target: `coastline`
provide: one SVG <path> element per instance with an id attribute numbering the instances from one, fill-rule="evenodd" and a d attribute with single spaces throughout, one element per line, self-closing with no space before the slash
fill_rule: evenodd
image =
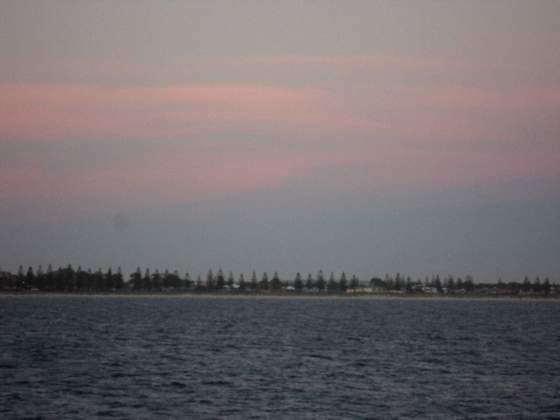
<path id="1" fill-rule="evenodd" d="M 104 293 L 94 292 L 90 293 L 78 292 L 51 292 L 29 291 L 0 291 L 0 297 L 16 296 L 35 297 L 40 296 L 63 297 L 129 298 L 155 298 L 222 299 L 291 300 L 392 300 L 437 301 L 459 301 L 472 300 L 476 301 L 529 302 L 560 302 L 560 296 L 510 296 L 460 295 L 424 295 L 412 294 L 408 295 L 378 294 L 306 294 L 284 293 L 203 293 L 173 292 L 149 293 L 127 292 L 112 292 Z"/>

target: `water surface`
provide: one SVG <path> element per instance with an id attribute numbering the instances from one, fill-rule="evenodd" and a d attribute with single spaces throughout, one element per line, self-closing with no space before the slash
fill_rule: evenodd
<path id="1" fill-rule="evenodd" d="M 59 419 L 108 417 L 137 419 L 168 418 L 382 418 L 501 418 L 505 419 L 560 418 L 560 302 L 474 300 L 227 298 L 62 296 L 44 295 L 36 296 L 0 296 L 0 419 L 32 418 Z"/>

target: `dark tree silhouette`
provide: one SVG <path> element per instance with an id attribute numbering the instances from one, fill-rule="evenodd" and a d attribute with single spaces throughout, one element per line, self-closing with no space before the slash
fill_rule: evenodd
<path id="1" fill-rule="evenodd" d="M 259 284 L 259 288 L 262 290 L 268 290 L 270 286 L 269 283 L 268 276 L 266 272 L 264 272 L 261 280 Z"/>
<path id="2" fill-rule="evenodd" d="M 547 296 L 550 294 L 551 290 L 551 286 L 549 278 L 547 278 L 549 277 L 545 278 L 543 285 L 543 293 Z"/>
<path id="3" fill-rule="evenodd" d="M 475 291 L 474 290 L 474 281 L 471 275 L 466 275 L 465 278 L 465 289 L 469 292 Z"/>
<path id="4" fill-rule="evenodd" d="M 250 285 L 251 290 L 256 291 L 258 287 L 258 285 L 256 273 L 254 270 L 252 273 Z"/>
<path id="5" fill-rule="evenodd" d="M 216 290 L 220 290 L 224 289 L 225 284 L 225 278 L 222 269 L 220 268 L 216 277 Z"/>
<path id="6" fill-rule="evenodd" d="M 203 286 L 202 280 L 200 275 L 198 275 L 197 278 L 195 285 L 195 290 L 200 291 L 202 291 L 204 288 L 204 284 Z"/>
<path id="7" fill-rule="evenodd" d="M 314 285 L 314 282 L 311 273 L 309 273 L 306 281 L 305 288 L 309 290 L 313 289 Z"/>
<path id="8" fill-rule="evenodd" d="M 21 289 L 25 289 L 27 286 L 25 281 L 25 277 L 23 265 L 19 265 L 17 274 L 16 279 L 16 287 Z"/>
<path id="9" fill-rule="evenodd" d="M 354 290 L 358 289 L 359 287 L 359 280 L 356 275 L 353 275 L 350 282 L 350 288 Z"/>
<path id="10" fill-rule="evenodd" d="M 325 289 L 326 285 L 326 284 L 322 270 L 319 270 L 316 283 L 315 284 L 315 285 L 319 291 L 320 292 L 321 292 Z"/>
<path id="11" fill-rule="evenodd" d="M 332 293 L 332 292 L 336 292 L 338 289 L 338 285 L 335 279 L 334 274 L 335 273 L 331 272 L 327 284 L 327 290 Z"/>
<path id="12" fill-rule="evenodd" d="M 270 285 L 271 289 L 277 291 L 281 289 L 282 285 L 277 272 L 275 271 Z"/>
<path id="13" fill-rule="evenodd" d="M 211 269 L 209 269 L 206 280 L 206 289 L 209 291 L 211 291 L 215 289 L 215 282 L 213 273 Z"/>
<path id="14" fill-rule="evenodd" d="M 28 288 L 32 288 L 36 286 L 36 278 L 32 267 L 30 266 L 29 265 L 25 278 L 26 287 Z"/>
<path id="15" fill-rule="evenodd" d="M 239 290 L 242 291 L 246 290 L 247 286 L 243 273 L 241 273 L 238 280 L 239 284 Z"/>
<path id="16" fill-rule="evenodd" d="M 537 276 L 534 283 L 533 284 L 533 291 L 538 294 L 539 293 L 542 291 L 542 287 L 540 278 L 541 277 Z"/>
<path id="17" fill-rule="evenodd" d="M 303 288 L 303 282 L 301 278 L 301 275 L 298 271 L 294 280 L 294 287 L 296 291 L 300 292 Z"/>
<path id="18" fill-rule="evenodd" d="M 142 276 L 140 267 L 137 267 L 137 270 L 130 275 L 130 282 L 133 290 L 141 290 L 143 287 L 142 280 Z"/>
<path id="19" fill-rule="evenodd" d="M 342 292 L 346 292 L 346 291 L 348 287 L 346 276 L 345 272 L 342 272 L 341 275 L 339 283 L 339 287 Z"/>
<path id="20" fill-rule="evenodd" d="M 198 275 L 197 280 L 194 285 L 187 272 L 182 280 L 177 270 L 170 272 L 167 268 L 162 276 L 157 269 L 152 276 L 147 268 L 143 276 L 139 266 L 126 283 L 123 279 L 122 270 L 119 266 L 115 273 L 110 266 L 105 273 L 100 269 L 94 272 L 90 269 L 84 270 L 80 265 L 76 271 L 71 265 L 53 270 L 50 263 L 45 273 L 40 265 L 36 270 L 31 265 L 25 271 L 21 264 L 15 274 L 0 270 L 0 290 L 28 290 L 74 292 L 110 292 L 123 290 L 142 291 L 169 291 L 174 290 L 181 291 L 190 290 L 199 292 L 204 291 L 227 290 L 231 292 L 248 290 L 257 291 L 280 291 L 287 283 L 281 281 L 279 274 L 275 271 L 270 282 L 266 271 L 259 282 L 254 271 L 250 283 L 246 282 L 241 272 L 237 288 L 233 274 L 230 270 L 226 281 L 221 268 L 215 278 L 210 268 L 205 284 Z M 539 296 L 557 295 L 560 291 L 559 287 L 551 283 L 547 276 L 542 283 L 538 275 L 532 283 L 527 275 L 522 282 L 511 281 L 506 284 L 500 277 L 497 283 L 475 283 L 471 275 L 467 275 L 464 281 L 458 276 L 456 281 L 450 274 L 442 281 L 438 275 L 433 275 L 430 280 L 427 276 L 424 284 L 442 293 L 449 292 L 469 293 L 511 295 L 523 293 Z M 310 273 L 304 284 L 300 272 L 296 274 L 293 284 L 295 291 L 321 292 L 327 289 L 329 293 L 344 292 L 349 288 L 358 291 L 361 284 L 357 276 L 353 275 L 349 285 L 345 273 L 341 273 L 340 282 L 335 281 L 334 273 L 330 273 L 328 281 L 324 279 L 323 273 L 320 269 L 315 281 Z M 405 278 L 398 272 L 393 279 L 387 274 L 384 281 L 374 276 L 369 282 L 374 292 L 382 290 L 400 290 L 409 294 L 421 292 L 422 280 L 413 282 L 409 276 Z"/>

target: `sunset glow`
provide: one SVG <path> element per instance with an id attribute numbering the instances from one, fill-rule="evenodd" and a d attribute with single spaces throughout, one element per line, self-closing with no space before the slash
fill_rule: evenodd
<path id="1" fill-rule="evenodd" d="M 556 26 L 560 11 L 556 3 L 541 3 L 532 10 L 525 2 L 478 4 L 476 14 L 463 3 L 429 3 L 430 21 L 416 4 L 406 8 L 390 2 L 353 4 L 358 10 L 345 14 L 343 1 L 324 9 L 308 2 L 297 14 L 289 7 L 279 10 L 295 37 L 279 27 L 271 3 L 215 7 L 192 3 L 158 6 L 145 2 L 123 4 L 124 15 L 110 13 L 108 3 L 68 3 L 62 16 L 50 2 L 2 2 L 0 15 L 9 17 L 0 30 L 2 62 L 0 73 L 0 208 L 8 227 L 33 225 L 35 220 L 58 219 L 61 209 L 87 233 L 98 228 L 78 221 L 86 210 L 101 218 L 119 212 L 141 215 L 174 210 L 173 224 L 182 226 L 181 208 L 210 208 L 218 202 L 227 209 L 261 201 L 275 210 L 260 206 L 253 217 L 264 220 L 273 213 L 278 229 L 298 230 L 281 215 L 301 205 L 302 215 L 315 221 L 316 208 L 337 208 L 336 224 L 354 220 L 347 236 L 370 223 L 368 214 L 386 228 L 380 236 L 364 240 L 364 247 L 379 248 L 401 227 L 381 210 L 393 207 L 426 208 L 426 197 L 450 207 L 466 204 L 478 210 L 498 206 L 556 206 L 560 197 L 560 125 L 559 32 Z M 481 274 L 494 278 L 518 250 L 504 253 L 496 264 L 465 258 L 443 263 L 444 256 L 434 253 L 420 271 L 436 261 L 444 269 L 482 264 Z M 200 270 L 209 261 L 190 248 L 193 255 L 173 251 L 162 263 L 185 257 Z M 533 261 L 558 275 L 560 267 L 549 250 Z M 367 257 L 342 254 L 331 265 L 347 263 L 368 269 Z M 29 258 L 44 264 L 67 256 L 31 251 Z M 422 246 L 416 237 L 409 266 L 419 264 Z M 399 259 L 374 261 L 386 271 L 396 271 Z M 248 263 L 249 257 L 237 256 L 228 261 L 236 268 Z M 217 224 L 237 224 L 226 210 Z M 283 259 L 271 260 L 290 271 L 289 251 Z M 522 230 L 532 231 L 530 218 L 519 221 Z M 558 224 L 536 227 L 533 231 L 557 230 Z M 30 220 L 15 223 L 23 207 Z M 132 250 L 125 264 L 139 264 Z M 19 247 L 35 240 L 29 232 Z M 471 221 L 465 221 L 459 230 L 468 232 Z M 301 239 L 311 249 L 317 244 Z M 319 225 L 328 230 L 327 218 Z M 245 15 L 256 16 L 247 24 Z"/>

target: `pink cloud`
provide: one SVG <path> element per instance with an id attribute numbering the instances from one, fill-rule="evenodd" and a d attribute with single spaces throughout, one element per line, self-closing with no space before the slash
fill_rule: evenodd
<path id="1" fill-rule="evenodd" d="M 450 60 L 439 57 L 411 56 L 406 55 L 340 55 L 282 55 L 259 57 L 254 58 L 254 62 L 262 64 L 269 64 L 286 66 L 310 67 L 314 68 L 348 70 L 402 70 L 417 71 L 421 70 L 426 71 L 434 70 L 451 69 L 464 65 L 455 60 Z"/>
<path id="2" fill-rule="evenodd" d="M 560 89 L 519 89 L 497 90 L 451 87 L 415 88 L 366 88 L 359 92 L 329 92 L 319 89 L 240 85 L 202 85 L 167 87 L 142 87 L 116 88 L 101 86 L 2 85 L 0 89 L 0 136 L 4 141 L 22 139 L 70 140 L 75 141 L 94 139 L 149 139 L 154 140 L 226 138 L 236 132 L 239 137 L 256 131 L 265 139 L 269 137 L 299 138 L 304 137 L 345 139 L 345 143 L 368 140 L 379 142 L 396 140 L 406 143 L 449 143 L 458 140 L 472 142 L 511 135 L 511 125 L 523 124 L 545 129 L 552 124 L 533 123 L 535 119 L 560 107 Z M 511 123 L 503 118 L 514 118 Z"/>
<path id="3" fill-rule="evenodd" d="M 101 86 L 0 85 L 0 138 L 4 142 L 35 140 L 72 142 L 119 139 L 160 141 L 170 139 L 186 140 L 177 150 L 168 150 L 165 146 L 108 169 L 96 167 L 56 172 L 40 167 L 21 165 L 0 170 L 2 200 L 56 200 L 73 198 L 74 202 L 120 200 L 127 202 L 158 199 L 171 200 L 189 197 L 196 200 L 287 185 L 297 185 L 299 180 L 338 168 L 331 179 L 323 180 L 327 188 L 394 191 L 458 185 L 474 185 L 516 179 L 560 176 L 560 156 L 550 150 L 530 152 L 507 148 L 508 141 L 525 125 L 542 132 L 547 126 L 551 135 L 559 124 L 535 122 L 539 115 L 552 115 L 560 106 L 560 89 L 527 89 L 487 90 L 468 88 L 391 88 L 382 90 L 374 87 L 358 92 L 328 92 L 324 90 L 244 85 L 208 85 L 116 88 Z M 480 146 L 497 137 L 503 138 L 506 146 L 490 151 Z M 252 134 L 265 145 L 253 148 L 237 145 Z M 215 146 L 206 149 L 188 146 L 192 137 Z M 281 138 L 278 143 L 265 143 L 272 135 Z M 282 141 L 295 143 L 294 147 L 283 147 Z"/>
<path id="4" fill-rule="evenodd" d="M 225 195 L 273 188 L 293 181 L 318 165 L 337 160 L 338 156 L 319 153 L 312 156 L 293 153 L 270 154 L 253 152 L 236 153 L 188 152 L 172 153 L 161 152 L 139 158 L 133 161 L 110 167 L 94 167 L 81 170 L 71 169 L 53 170 L 49 168 L 23 166 L 0 169 L 1 188 L 0 199 L 6 202 L 30 203 L 39 202 L 49 205 L 65 202 L 76 204 L 83 203 L 94 207 L 121 203 L 145 205 L 155 201 L 195 201 L 212 199 Z"/>
<path id="5" fill-rule="evenodd" d="M 314 89 L 297 89 L 251 86 L 185 86 L 157 88 L 121 88 L 81 86 L 23 85 L 0 85 L 0 136 L 6 139 L 75 139 L 108 137 L 113 138 L 164 138 L 190 135 L 195 130 L 224 122 L 239 120 L 277 119 L 282 122 L 306 113 L 317 112 L 331 100 L 325 92 Z"/>

